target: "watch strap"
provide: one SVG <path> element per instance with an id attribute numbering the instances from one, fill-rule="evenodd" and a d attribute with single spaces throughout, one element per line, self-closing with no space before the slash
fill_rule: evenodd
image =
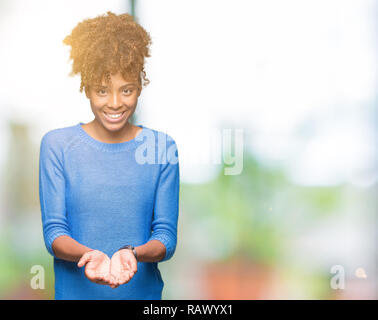
<path id="1" fill-rule="evenodd" d="M 130 245 L 125 245 L 118 249 L 118 251 L 122 249 L 131 249 L 137 261 L 138 259 L 137 254 L 134 246 Z"/>

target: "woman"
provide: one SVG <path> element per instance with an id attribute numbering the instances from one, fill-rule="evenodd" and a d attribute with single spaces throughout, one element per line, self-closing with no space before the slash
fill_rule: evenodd
<path id="1" fill-rule="evenodd" d="M 48 251 L 54 258 L 55 286 L 55 299 L 160 299 L 164 285 L 157 263 L 170 259 L 175 251 L 177 240 L 177 227 L 179 207 L 179 167 L 176 143 L 168 134 L 139 125 L 133 125 L 129 121 L 135 110 L 142 87 L 142 78 L 148 84 L 144 68 L 144 58 L 149 56 L 150 35 L 127 14 L 116 15 L 107 11 L 107 15 L 85 20 L 77 25 L 63 42 L 71 47 L 72 69 L 71 75 L 81 73 L 81 87 L 90 101 L 94 119 L 86 124 L 81 122 L 72 126 L 51 130 L 43 136 L 40 149 L 39 187 L 44 239 Z"/>

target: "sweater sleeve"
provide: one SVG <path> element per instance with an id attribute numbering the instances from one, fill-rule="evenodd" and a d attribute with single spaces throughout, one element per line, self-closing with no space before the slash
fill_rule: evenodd
<path id="1" fill-rule="evenodd" d="M 63 156 L 61 148 L 59 148 L 59 139 L 53 131 L 50 131 L 43 136 L 40 147 L 39 170 L 39 188 L 40 206 L 41 210 L 44 241 L 48 252 L 54 257 L 56 257 L 52 249 L 52 244 L 55 239 L 60 236 L 65 235 L 71 236 L 70 233 L 66 216 L 65 195 L 65 180 L 63 166 Z"/>
<path id="2" fill-rule="evenodd" d="M 162 262 L 168 260 L 172 257 L 175 251 L 177 242 L 177 227 L 179 211 L 179 187 L 180 183 L 179 170 L 178 153 L 176 144 L 172 138 L 171 143 L 167 144 L 167 162 L 160 164 L 160 174 L 155 197 L 153 221 L 152 222 L 152 234 L 149 240 L 158 240 L 163 243 L 166 248 L 166 252 L 165 257 L 158 262 Z"/>

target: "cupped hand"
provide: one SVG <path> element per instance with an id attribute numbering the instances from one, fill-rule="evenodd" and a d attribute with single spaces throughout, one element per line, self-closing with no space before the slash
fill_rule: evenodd
<path id="1" fill-rule="evenodd" d="M 110 282 L 113 287 L 117 287 L 130 281 L 131 279 L 137 271 L 137 261 L 133 253 L 130 249 L 121 249 L 113 254 L 110 263 Z"/>
<path id="2" fill-rule="evenodd" d="M 98 250 L 91 250 L 93 251 L 86 252 L 80 259 L 78 263 L 78 267 L 83 267 L 85 264 L 85 274 L 88 279 L 93 282 L 98 284 L 109 285 L 112 281 L 110 273 L 110 258 L 104 253 Z"/>

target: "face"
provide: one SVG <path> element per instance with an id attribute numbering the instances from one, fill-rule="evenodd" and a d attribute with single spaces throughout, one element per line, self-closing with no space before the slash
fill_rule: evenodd
<path id="1" fill-rule="evenodd" d="M 117 131 L 127 126 L 129 120 L 135 111 L 140 93 L 140 88 L 137 81 L 133 81 L 129 82 L 125 81 L 121 74 L 119 73 L 115 75 L 111 75 L 111 84 L 106 84 L 104 80 L 101 85 L 90 86 L 86 93 L 87 97 L 90 99 L 91 109 L 95 116 L 95 121 L 105 129 L 111 131 Z"/>

